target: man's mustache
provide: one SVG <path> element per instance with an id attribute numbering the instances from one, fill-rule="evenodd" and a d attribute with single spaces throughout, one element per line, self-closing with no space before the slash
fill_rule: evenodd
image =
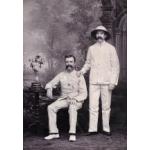
<path id="1" fill-rule="evenodd" d="M 71 65 L 66 65 L 66 69 L 70 68 L 68 67 L 73 68 L 73 66 Z"/>
<path id="2" fill-rule="evenodd" d="M 103 39 L 103 37 L 99 36 L 98 35 L 97 39 Z"/>

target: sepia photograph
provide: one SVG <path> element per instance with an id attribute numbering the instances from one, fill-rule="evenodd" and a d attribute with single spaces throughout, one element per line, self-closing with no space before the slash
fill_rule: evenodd
<path id="1" fill-rule="evenodd" d="M 23 0 L 23 149 L 26 150 L 113 150 L 127 150 L 127 0 Z"/>

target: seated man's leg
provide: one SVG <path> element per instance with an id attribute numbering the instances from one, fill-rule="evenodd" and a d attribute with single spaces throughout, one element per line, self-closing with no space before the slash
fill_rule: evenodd
<path id="1" fill-rule="evenodd" d="M 68 103 L 67 100 L 56 100 L 56 101 L 49 105 L 48 108 L 48 112 L 49 126 L 49 134 L 58 134 L 58 129 L 56 124 L 57 118 L 57 113 L 59 109 L 68 107 Z"/>
<path id="2" fill-rule="evenodd" d="M 82 103 L 77 103 L 76 105 L 70 104 L 69 107 L 69 111 L 68 109 L 69 114 L 69 118 L 70 128 L 69 133 L 71 134 L 75 134 L 76 132 L 76 128 L 77 118 L 77 114 L 78 108 L 79 110 L 82 106 Z"/>

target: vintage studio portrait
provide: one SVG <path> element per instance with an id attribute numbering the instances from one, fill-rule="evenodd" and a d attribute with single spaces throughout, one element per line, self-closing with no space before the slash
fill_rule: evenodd
<path id="1" fill-rule="evenodd" d="M 127 150 L 127 0 L 24 0 L 23 3 L 23 88 L 23 149 L 26 150 L 113 150 Z"/>

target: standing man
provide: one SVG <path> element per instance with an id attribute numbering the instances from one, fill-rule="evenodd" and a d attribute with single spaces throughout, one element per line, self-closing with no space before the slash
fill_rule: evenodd
<path id="1" fill-rule="evenodd" d="M 87 55 L 86 61 L 83 67 L 78 73 L 79 76 L 84 74 L 89 70 L 90 70 L 89 95 L 89 131 L 88 129 L 89 134 L 87 135 L 92 135 L 97 133 L 98 127 L 99 103 L 99 98 L 101 98 L 102 104 L 102 116 L 103 130 L 103 134 L 110 136 L 111 134 L 109 123 L 110 118 L 111 104 L 111 98 L 112 90 L 114 89 L 118 82 L 119 74 L 119 62 L 115 47 L 106 41 L 110 38 L 110 34 L 107 29 L 103 26 L 98 26 L 91 32 L 91 36 L 96 40 L 95 44 L 89 47 Z"/>
<path id="2" fill-rule="evenodd" d="M 58 74 L 53 80 L 48 83 L 47 83 L 45 88 L 47 91 L 47 96 L 51 98 L 52 98 L 52 88 L 55 88 L 60 82 L 61 88 L 61 94 L 60 98 L 53 103 L 48 106 L 48 110 L 49 126 L 49 135 L 44 139 L 50 140 L 55 138 L 59 138 L 59 132 L 56 123 L 57 118 L 57 114 L 58 110 L 64 108 L 68 107 L 69 118 L 70 128 L 69 132 L 70 136 L 69 141 L 76 141 L 76 135 L 75 137 L 76 131 L 77 115 L 77 111 L 81 108 L 84 101 L 87 97 L 87 90 L 85 80 L 83 76 L 78 77 L 77 75 L 77 71 L 75 69 L 75 62 L 76 60 L 74 56 L 72 55 L 66 55 L 65 58 L 66 70 Z"/>

